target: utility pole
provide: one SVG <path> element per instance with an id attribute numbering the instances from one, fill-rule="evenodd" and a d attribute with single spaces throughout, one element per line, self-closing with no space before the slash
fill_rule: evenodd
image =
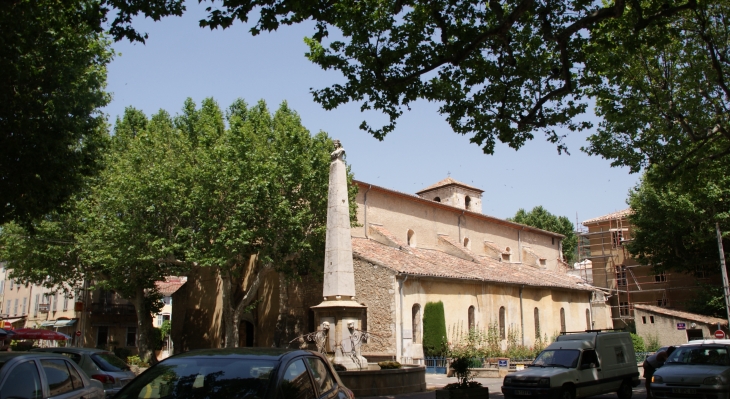
<path id="1" fill-rule="evenodd" d="M 726 307 L 727 314 L 728 318 L 728 326 L 730 329 L 730 285 L 728 282 L 728 277 L 726 267 L 725 256 L 723 247 L 722 238 L 721 232 L 719 226 L 719 222 L 716 222 L 716 228 L 718 244 L 720 259 L 723 282 L 723 290 Z"/>

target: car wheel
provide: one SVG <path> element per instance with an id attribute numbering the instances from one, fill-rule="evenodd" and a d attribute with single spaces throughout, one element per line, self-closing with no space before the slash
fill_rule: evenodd
<path id="1" fill-rule="evenodd" d="M 560 399 L 575 399 L 576 395 L 575 393 L 575 389 L 571 386 L 564 386 L 561 391 L 560 394 Z"/>
<path id="2" fill-rule="evenodd" d="M 631 385 L 628 381 L 624 381 L 619 388 L 618 392 L 617 390 L 617 395 L 619 399 L 630 399 L 632 396 L 633 390 Z"/>

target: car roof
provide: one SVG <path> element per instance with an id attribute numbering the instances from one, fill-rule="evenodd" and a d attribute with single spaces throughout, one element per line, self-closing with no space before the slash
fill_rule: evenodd
<path id="1" fill-rule="evenodd" d="M 0 352 L 0 362 L 5 362 L 11 359 L 22 357 L 34 358 L 39 357 L 56 357 L 64 359 L 67 357 L 59 354 L 43 352 L 44 353 L 38 352 Z"/>
<path id="2" fill-rule="evenodd" d="M 680 346 L 693 345 L 711 344 L 726 345 L 730 345 L 730 339 L 703 339 L 701 340 L 692 340 L 687 343 Z"/>
<path id="3" fill-rule="evenodd" d="M 107 350 L 95 348 L 89 348 L 67 347 L 58 347 L 54 348 L 35 348 L 31 350 L 34 352 L 55 352 L 62 351 L 60 352 L 79 353 L 87 353 L 91 354 L 94 353 L 113 353 Z"/>
<path id="4" fill-rule="evenodd" d="M 244 347 L 240 348 L 223 348 L 205 349 L 193 350 L 173 356 L 177 358 L 186 357 L 194 357 L 207 356 L 226 357 L 231 356 L 245 358 L 265 358 L 278 359 L 288 355 L 311 355 L 315 353 L 311 351 L 297 349 L 254 347 Z"/>

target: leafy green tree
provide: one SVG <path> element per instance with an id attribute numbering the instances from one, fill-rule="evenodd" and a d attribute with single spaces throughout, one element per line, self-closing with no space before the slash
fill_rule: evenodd
<path id="1" fill-rule="evenodd" d="M 0 224 L 14 219 L 27 225 L 34 219 L 48 214 L 69 199 L 83 187 L 85 178 L 98 170 L 100 156 L 106 145 L 106 123 L 101 108 L 108 104 L 110 97 L 104 90 L 106 83 L 106 65 L 113 59 L 110 44 L 101 33 L 100 22 L 104 15 L 98 4 L 92 1 L 41 0 L 0 1 L 0 29 L 3 33 L 0 42 L 0 205 Z"/>
<path id="2" fill-rule="evenodd" d="M 596 134 L 589 138 L 588 152 L 609 158 L 614 166 L 628 166 L 633 173 L 649 165 L 655 165 L 655 174 L 673 175 L 684 170 L 693 174 L 695 169 L 717 163 L 725 163 L 730 153 L 730 134 L 729 126 L 730 89 L 728 82 L 730 52 L 730 1 L 687 2 L 688 10 L 660 23 L 649 25 L 630 34 L 624 33 L 632 30 L 635 20 L 628 18 L 606 20 L 591 33 L 597 38 L 592 43 L 586 63 L 588 73 L 593 79 L 588 94 L 596 99 L 597 113 L 603 119 Z"/>
<path id="3" fill-rule="evenodd" d="M 562 251 L 564 260 L 568 263 L 572 265 L 576 257 L 577 237 L 574 230 L 574 226 L 568 218 L 564 216 L 557 216 L 550 213 L 541 206 L 537 206 L 528 212 L 521 208 L 517 212 L 513 218 L 508 218 L 508 220 L 566 236 L 562 241 Z"/>
<path id="4" fill-rule="evenodd" d="M 447 333 L 443 303 L 440 301 L 438 302 L 429 302 L 425 304 L 423 316 L 423 348 L 425 356 L 444 356 L 448 348 Z"/>
<path id="5" fill-rule="evenodd" d="M 308 20 L 315 21 L 315 31 L 307 40 L 310 50 L 307 57 L 325 70 L 332 69 L 341 72 L 346 81 L 314 92 L 314 98 L 328 110 L 352 101 L 362 103 L 362 110 L 374 109 L 384 112 L 391 120 L 383 127 L 372 127 L 364 121 L 360 127 L 382 140 L 394 127 L 397 119 L 412 102 L 421 99 L 441 103 L 440 109 L 455 132 L 467 135 L 487 153 L 493 153 L 497 140 L 518 149 L 539 130 L 561 150 L 565 149 L 557 126 L 579 131 L 591 125 L 575 118 L 587 110 L 586 95 L 596 95 L 592 89 L 602 84 L 602 73 L 614 65 L 594 62 L 592 56 L 613 50 L 613 39 L 642 34 L 647 43 L 651 43 L 652 35 L 666 36 L 663 27 L 706 5 L 695 0 L 661 0 L 596 2 L 592 1 L 498 0 L 486 2 L 474 0 L 421 2 L 412 0 L 319 2 L 310 0 L 248 1 L 240 0 L 212 1 L 208 16 L 199 22 L 202 27 L 226 28 L 238 21 L 246 23 L 253 16 L 251 31 L 253 35 Z M 155 1 L 109 0 L 118 10 L 111 26 L 116 39 L 145 40 L 132 26 L 132 17 L 141 14 L 157 19 L 167 15 L 181 15 L 185 10 L 181 0 L 165 2 Z M 614 82 L 630 91 L 631 77 Z"/>
<path id="6" fill-rule="evenodd" d="M 691 298 L 687 306 L 689 312 L 725 319 L 727 318 L 727 311 L 722 286 L 698 283 L 695 291 L 695 296 Z"/>
<path id="7" fill-rule="evenodd" d="M 695 174 L 691 176 L 687 175 L 667 182 L 662 173 L 657 173 L 651 168 L 645 173 L 640 184 L 629 193 L 628 202 L 634 212 L 628 217 L 633 227 L 632 239 L 626 248 L 640 264 L 653 265 L 657 272 L 672 271 L 709 276 L 718 284 L 720 270 L 716 231 L 716 223 L 720 223 L 720 228 L 723 232 L 723 243 L 726 253 L 730 248 L 730 244 L 726 230 L 730 227 L 730 215 L 727 205 L 730 200 L 730 177 L 726 174 L 730 161 L 726 160 L 723 165 L 705 166 L 696 170 Z"/>
<path id="8" fill-rule="evenodd" d="M 251 107 L 239 99 L 226 112 L 230 128 L 226 130 L 222 113 L 213 100 L 207 99 L 198 111 L 188 99 L 183 113 L 176 121 L 177 128 L 187 132 L 195 149 L 194 213 L 196 224 L 185 258 L 202 267 L 216 267 L 222 282 L 224 333 L 226 347 L 238 346 L 238 327 L 241 320 L 254 321 L 250 312 L 259 287 L 268 271 L 277 270 L 282 284 L 301 275 L 321 273 L 325 233 L 330 153 L 334 147 L 332 142 L 322 131 L 314 136 L 302 126 L 299 116 L 284 103 L 272 115 L 262 101 Z M 285 312 L 280 309 L 277 337 L 287 336 Z M 247 273 L 254 273 L 248 288 L 240 284 Z M 354 214 L 354 191 L 351 191 L 351 214 Z"/>

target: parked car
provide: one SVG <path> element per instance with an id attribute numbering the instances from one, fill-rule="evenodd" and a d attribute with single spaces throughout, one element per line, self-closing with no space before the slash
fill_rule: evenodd
<path id="1" fill-rule="evenodd" d="M 329 362 L 323 355 L 310 351 L 302 350 L 267 348 L 235 348 L 231 349 L 216 349 L 192 351 L 170 357 L 151 367 L 122 389 L 114 399 L 133 399 L 144 398 L 153 399 L 172 398 L 211 399 L 218 398 L 241 399 L 291 398 L 296 399 L 354 399 L 354 393 L 344 386 Z"/>
<path id="2" fill-rule="evenodd" d="M 568 333 L 557 337 L 557 340 L 542 351 L 528 369 L 504 377 L 502 389 L 505 398 L 518 398 L 522 397 L 571 399 L 616 392 L 620 399 L 631 399 L 632 389 L 640 384 L 639 373 L 635 358 L 635 354 L 630 334 L 623 332 L 587 332 L 583 333 Z"/>
<path id="3" fill-rule="evenodd" d="M 90 378 L 100 381 L 102 383 L 107 396 L 112 396 L 117 393 L 120 389 L 130 381 L 136 377 L 127 364 L 113 353 L 106 350 L 90 348 L 60 347 L 58 348 L 43 348 L 33 349 L 32 351 L 57 353 L 65 356 L 76 362 Z"/>
<path id="4" fill-rule="evenodd" d="M 655 398 L 727 398 L 730 393 L 728 385 L 730 381 L 730 340 L 697 340 L 680 346 L 668 357 L 663 366 L 655 372 L 650 386 L 652 394 Z"/>
<path id="5" fill-rule="evenodd" d="M 41 399 L 52 398 L 74 399 L 78 398 L 91 399 L 103 399 L 105 395 L 102 385 L 99 381 L 92 380 L 73 362 L 63 356 L 50 353 L 16 352 L 1 352 L 0 357 L 0 394 L 2 398 L 14 398 Z"/>

